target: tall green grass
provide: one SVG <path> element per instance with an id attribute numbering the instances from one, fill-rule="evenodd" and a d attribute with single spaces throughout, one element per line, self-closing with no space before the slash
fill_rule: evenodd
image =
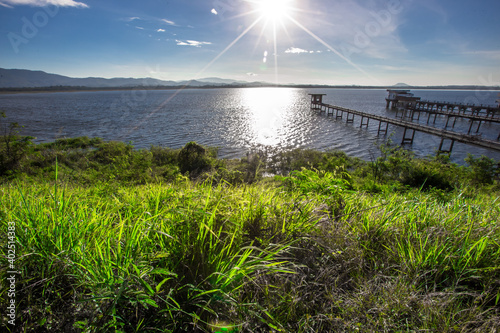
<path id="1" fill-rule="evenodd" d="M 2 223 L 16 221 L 18 233 L 19 250 L 23 254 L 17 265 L 23 272 L 18 288 L 24 290 L 23 297 L 18 300 L 19 308 L 29 310 L 21 319 L 26 328 L 34 329 L 43 318 L 46 329 L 59 329 L 68 325 L 57 320 L 58 315 L 69 320 L 66 313 L 71 312 L 76 316 L 73 325 L 98 330 L 139 330 L 148 326 L 176 329 L 206 328 L 227 317 L 236 309 L 266 314 L 266 310 L 253 303 L 241 304 L 237 300 L 242 289 L 257 277 L 273 273 L 288 274 L 294 272 L 285 257 L 294 240 L 294 233 L 310 229 L 316 223 L 310 213 L 313 205 L 301 203 L 295 196 L 283 196 L 280 190 L 260 187 L 254 188 L 235 188 L 222 185 L 214 187 L 209 183 L 194 186 L 188 182 L 175 184 L 125 188 L 110 192 L 97 188 L 69 188 L 59 185 L 17 183 L 2 187 L 1 200 L 3 204 Z M 297 202 L 292 208 L 289 200 Z"/>
<path id="2" fill-rule="evenodd" d="M 282 318 L 285 331 L 294 332 L 325 331 L 400 332 L 428 331 L 437 332 L 493 332 L 500 327 L 500 257 L 498 216 L 499 212 L 498 197 L 483 195 L 473 198 L 466 198 L 459 194 L 446 204 L 432 194 L 415 191 L 404 195 L 391 193 L 373 196 L 361 193 L 344 193 L 345 207 L 341 215 L 322 222 L 294 251 L 293 257 L 298 273 L 290 277 L 277 276 L 272 280 L 277 289 L 266 292 L 262 297 L 273 310 L 272 315 Z"/>
<path id="3" fill-rule="evenodd" d="M 51 143 L 19 161 L 17 173 L 8 175 L 0 186 L 0 225 L 5 234 L 8 222 L 16 222 L 18 279 L 16 288 L 17 332 L 73 332 L 271 332 L 495 332 L 500 326 L 500 193 L 494 165 L 488 159 L 468 159 L 473 168 L 458 167 L 446 161 L 419 160 L 399 150 L 369 164 L 348 159 L 344 154 L 303 151 L 251 155 L 240 161 L 217 161 L 197 148 L 196 165 L 182 176 L 176 151 L 156 147 L 136 153 L 129 145 L 82 138 Z M 1 237 L 0 253 L 6 261 L 7 239 Z M 5 284 L 1 284 L 0 305 L 8 301 Z M 262 179 L 264 169 L 282 175 Z M 0 278 L 5 282 L 7 266 L 1 265 Z"/>
<path id="4" fill-rule="evenodd" d="M 27 331 L 146 331 L 156 329 L 163 331 L 215 331 L 224 328 L 241 331 L 278 330 L 293 332 L 324 331 L 413 331 L 417 329 L 436 331 L 489 331 L 499 324 L 498 307 L 500 296 L 499 199 L 485 194 L 470 199 L 459 193 L 446 203 L 433 194 L 416 191 L 404 194 L 390 193 L 371 195 L 345 190 L 345 180 L 337 179 L 326 173 L 303 170 L 273 186 L 255 185 L 243 187 L 207 183 L 195 185 L 190 182 L 127 188 L 67 187 L 61 184 L 12 183 L 1 188 L 2 224 L 16 220 L 20 257 L 16 265 L 23 271 L 18 286 L 18 320 Z M 337 198 L 340 194 L 343 200 L 340 209 Z M 2 291 L 2 302 L 7 299 Z"/>

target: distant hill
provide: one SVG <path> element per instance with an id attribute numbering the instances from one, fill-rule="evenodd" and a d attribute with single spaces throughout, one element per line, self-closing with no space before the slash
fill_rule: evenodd
<path id="1" fill-rule="evenodd" d="M 70 87 L 112 88 L 115 87 L 119 88 L 124 87 L 145 87 L 168 86 L 182 86 L 187 85 L 197 87 L 211 85 L 221 85 L 248 84 L 248 82 L 216 78 L 210 78 L 188 81 L 168 81 L 151 78 L 114 78 L 108 79 L 95 77 L 81 78 L 73 78 L 56 74 L 52 74 L 41 71 L 35 71 L 19 69 L 6 69 L 0 68 L 0 88 L 33 88 L 61 86 Z"/>
<path id="2" fill-rule="evenodd" d="M 64 85 L 69 83 L 70 78 L 63 76 L 54 74 L 50 74 L 40 71 L 34 71 L 14 69 L 0 69 L 0 88 L 27 87 L 40 87 L 44 85 L 47 86 L 47 84 Z"/>
<path id="3" fill-rule="evenodd" d="M 109 79 L 96 77 L 80 78 L 75 78 L 38 71 L 19 69 L 6 69 L 0 68 L 0 88 L 3 92 L 20 91 L 56 91 L 79 90 L 117 89 L 140 88 L 173 88 L 186 86 L 199 88 L 204 87 L 271 87 L 321 88 L 376 89 L 386 88 L 419 89 L 457 89 L 470 90 L 479 89 L 500 90 L 500 86 L 472 86 L 459 85 L 437 86 L 411 86 L 405 83 L 398 83 L 393 86 L 373 86 L 310 84 L 274 84 L 266 82 L 256 81 L 252 82 L 242 81 L 212 77 L 184 81 L 162 80 L 151 78 L 113 78 Z"/>

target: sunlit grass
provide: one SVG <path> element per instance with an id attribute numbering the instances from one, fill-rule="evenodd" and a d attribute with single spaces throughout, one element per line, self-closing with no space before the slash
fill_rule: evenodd
<path id="1" fill-rule="evenodd" d="M 51 317 L 47 309 L 33 298 L 38 293 L 57 308 L 66 297 L 73 298 L 72 311 L 83 310 L 79 325 L 114 329 L 149 324 L 143 316 L 153 308 L 158 315 L 153 321 L 170 325 L 172 329 L 187 322 L 207 323 L 211 316 L 242 306 L 237 301 L 240 290 L 257 276 L 273 273 L 288 274 L 294 272 L 283 257 L 294 239 L 293 232 L 309 230 L 315 222 L 310 213 L 311 205 L 303 204 L 294 196 L 282 196 L 280 190 L 261 187 L 250 188 L 214 187 L 209 183 L 195 186 L 186 183 L 155 185 L 130 188 L 119 188 L 114 192 L 101 191 L 97 188 L 68 188 L 58 185 L 16 183 L 4 186 L 1 193 L 3 208 L 2 224 L 14 220 L 17 226 L 19 247 L 22 257 L 17 264 L 22 271 L 20 287 L 28 291 L 18 305 L 30 309 L 31 316 Z M 295 200 L 302 211 L 297 210 L 285 199 Z M 54 311 L 69 311 L 61 308 Z M 24 320 L 31 322 L 28 315 Z"/>
<path id="2" fill-rule="evenodd" d="M 76 152 L 40 149 L 19 163 L 19 173 L 0 184 L 0 224 L 5 231 L 8 221 L 16 224 L 17 249 L 15 266 L 20 272 L 16 287 L 17 323 L 27 331 L 124 332 L 162 331 L 239 332 L 279 331 L 290 332 L 407 332 L 420 331 L 443 332 L 493 332 L 500 326 L 500 193 L 489 161 L 477 159 L 475 171 L 433 161 L 415 160 L 398 152 L 368 165 L 339 153 L 325 154 L 309 151 L 274 154 L 267 160 L 264 153 L 253 154 L 244 160 L 228 162 L 216 161 L 205 151 L 189 162 L 184 176 L 177 167 L 179 152 L 154 147 L 147 151 L 135 151 L 123 144 L 97 142 L 97 149 L 81 150 L 87 141 L 82 139 Z M 283 175 L 262 180 L 262 169 Z M 7 254 L 6 239 L 1 237 L 0 246 L 4 261 Z M 0 301 L 3 307 L 8 298 L 3 286 Z M 1 278 L 5 280 L 6 266 L 1 266 Z"/>

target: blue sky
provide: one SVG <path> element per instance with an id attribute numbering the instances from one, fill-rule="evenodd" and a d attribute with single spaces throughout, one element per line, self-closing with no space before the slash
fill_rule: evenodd
<path id="1" fill-rule="evenodd" d="M 336 0 L 141 0 L 0 0 L 0 67 L 38 70 L 75 77 L 151 77 L 167 80 L 180 80 L 215 76 L 240 80 L 291 83 L 376 85 L 390 85 L 402 82 L 414 85 L 445 85 L 449 84 L 500 85 L 500 0 L 466 0 Z"/>

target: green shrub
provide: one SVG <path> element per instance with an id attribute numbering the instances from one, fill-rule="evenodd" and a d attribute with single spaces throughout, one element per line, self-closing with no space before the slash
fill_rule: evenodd
<path id="1" fill-rule="evenodd" d="M 238 169 L 243 175 L 243 181 L 246 183 L 251 184 L 261 179 L 262 177 L 262 173 L 265 168 L 266 160 L 266 156 L 261 152 L 251 154 L 249 153 L 246 158 L 242 159 Z"/>
<path id="2" fill-rule="evenodd" d="M 401 183 L 415 188 L 420 188 L 423 190 L 428 190 L 432 188 L 443 190 L 453 190 L 453 185 L 452 183 L 453 177 L 445 171 L 447 171 L 442 164 L 423 160 L 419 161 L 414 160 L 412 164 L 413 168 L 408 168 L 401 178 Z"/>
<path id="3" fill-rule="evenodd" d="M 33 137 L 27 136 L 18 136 L 18 129 L 21 127 L 16 123 L 4 124 L 0 121 L 0 128 L 4 133 L 0 134 L 0 176 L 2 176 L 14 173 L 19 170 L 20 162 L 29 152 L 32 146 L 32 141 Z M 2 111 L 0 114 L 0 119 L 7 117 Z"/>
<path id="4" fill-rule="evenodd" d="M 177 162 L 179 151 L 165 147 L 157 146 L 152 145 L 150 148 L 150 152 L 152 153 L 152 160 L 154 164 L 158 166 L 171 165 L 177 165 Z"/>
<path id="5" fill-rule="evenodd" d="M 471 180 L 475 183 L 489 184 L 493 184 L 495 179 L 498 179 L 500 170 L 499 169 L 500 163 L 496 163 L 493 159 L 487 158 L 486 156 L 482 156 L 479 158 L 475 158 L 473 155 L 469 154 L 465 161 L 470 167 L 468 170 L 468 175 Z"/>
<path id="6" fill-rule="evenodd" d="M 347 173 L 347 170 L 354 170 L 362 167 L 366 165 L 366 163 L 358 158 L 350 157 L 344 152 L 340 151 L 333 151 L 331 152 L 327 152 L 323 154 L 322 160 L 319 165 L 319 169 L 332 172 L 339 170 L 343 170 Z"/>
<path id="7" fill-rule="evenodd" d="M 97 137 L 95 138 L 89 138 L 85 136 L 84 137 L 68 138 L 57 139 L 55 142 L 41 144 L 41 147 L 49 149 L 63 150 L 70 149 L 83 149 L 92 148 L 104 143 L 103 140 Z"/>
<path id="8" fill-rule="evenodd" d="M 132 154 L 133 146 L 123 142 L 113 141 L 108 142 L 104 142 L 97 145 L 97 149 L 90 154 L 89 159 L 90 160 L 100 164 L 109 164 L 118 162 L 123 161 L 129 158 Z"/>
<path id="9" fill-rule="evenodd" d="M 439 156 L 431 159 L 415 158 L 414 153 L 397 146 L 392 146 L 390 143 L 381 147 L 382 155 L 375 161 L 370 164 L 371 171 L 375 180 L 381 182 L 397 182 L 403 185 L 423 190 L 428 190 L 433 188 L 448 191 L 456 187 L 459 176 L 459 169 L 455 164 L 449 163 L 449 159 L 444 158 Z"/>
<path id="10" fill-rule="evenodd" d="M 205 171 L 209 171 L 212 167 L 213 159 L 209 155 L 206 149 L 200 145 L 194 142 L 188 142 L 180 151 L 178 157 L 178 164 L 182 174 L 189 173 L 190 177 L 194 178 L 198 176 Z"/>

